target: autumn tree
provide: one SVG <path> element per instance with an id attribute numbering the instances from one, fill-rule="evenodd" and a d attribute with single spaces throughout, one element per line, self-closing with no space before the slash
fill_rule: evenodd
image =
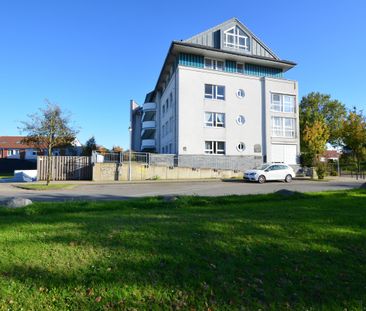
<path id="1" fill-rule="evenodd" d="M 300 103 L 299 108 L 300 128 L 300 132 L 303 133 L 306 127 L 312 127 L 317 120 L 322 119 L 328 131 L 329 136 L 326 142 L 330 143 L 334 146 L 340 146 L 342 142 L 342 123 L 346 116 L 347 112 L 345 106 L 339 101 L 331 98 L 331 96 L 326 94 L 322 94 L 318 92 L 313 92 L 303 97 Z M 301 147 L 302 151 L 307 152 L 307 143 L 303 140 L 304 136 L 302 134 L 301 139 Z"/>
<path id="2" fill-rule="evenodd" d="M 52 174 L 52 152 L 54 148 L 70 146 L 74 141 L 78 131 L 70 125 L 70 115 L 61 110 L 59 106 L 50 102 L 51 101 L 46 100 L 46 108 L 40 108 L 38 113 L 28 115 L 29 121 L 25 121 L 21 122 L 20 130 L 27 133 L 27 136 L 23 139 L 23 143 L 36 145 L 40 148 L 46 148 L 48 152 L 47 154 L 48 158 L 47 173 L 47 185 L 50 183 Z"/>
<path id="3" fill-rule="evenodd" d="M 117 153 L 123 152 L 123 148 L 117 145 L 118 146 L 113 146 L 112 148 L 112 152 Z"/>
<path id="4" fill-rule="evenodd" d="M 313 122 L 306 124 L 302 133 L 302 140 L 306 146 L 306 150 L 313 160 L 313 165 L 317 165 L 319 161 L 319 157 L 325 152 L 326 144 L 330 136 L 328 128 L 325 121 L 320 118 Z"/>
<path id="5" fill-rule="evenodd" d="M 363 116 L 362 112 L 357 113 L 356 109 L 348 113 L 347 119 L 343 121 L 343 141 L 346 147 L 352 151 L 352 154 L 355 159 L 357 164 L 357 169 L 359 173 L 361 169 L 361 160 L 365 157 L 366 153 L 366 120 L 365 116 Z"/>

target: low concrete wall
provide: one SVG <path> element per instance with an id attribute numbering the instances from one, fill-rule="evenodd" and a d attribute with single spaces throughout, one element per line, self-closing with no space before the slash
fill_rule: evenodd
<path id="1" fill-rule="evenodd" d="M 180 167 L 154 166 L 156 165 L 146 166 L 132 161 L 132 180 L 138 181 L 159 179 L 163 180 L 184 179 L 199 179 L 222 178 L 231 178 L 235 177 L 239 178 L 243 178 L 243 172 L 239 171 L 227 170 L 203 169 L 196 169 Z M 102 163 L 94 163 L 93 170 L 93 181 L 124 181 L 128 180 L 128 176 L 129 168 L 128 164 Z"/>

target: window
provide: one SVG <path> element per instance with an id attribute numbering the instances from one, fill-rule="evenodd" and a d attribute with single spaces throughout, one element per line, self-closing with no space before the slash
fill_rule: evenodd
<path id="1" fill-rule="evenodd" d="M 172 133 L 173 129 L 173 117 L 170 117 L 170 130 Z"/>
<path id="2" fill-rule="evenodd" d="M 17 149 L 9 149 L 8 152 L 8 156 L 14 156 L 19 154 L 19 150 Z"/>
<path id="3" fill-rule="evenodd" d="M 224 62 L 220 60 L 218 60 L 206 58 L 204 64 L 206 69 L 211 69 L 221 71 L 225 70 L 224 69 Z"/>
<path id="4" fill-rule="evenodd" d="M 237 97 L 240 98 L 244 98 L 245 97 L 245 93 L 243 89 L 238 89 L 236 93 Z"/>
<path id="5" fill-rule="evenodd" d="M 281 137 L 294 138 L 295 136 L 295 123 L 296 123 L 294 118 L 293 118 L 272 117 L 272 136 L 277 137 Z"/>
<path id="6" fill-rule="evenodd" d="M 206 84 L 205 85 L 205 97 L 206 99 L 210 99 L 225 100 L 225 86 Z"/>
<path id="7" fill-rule="evenodd" d="M 169 146 L 169 154 L 173 153 L 172 152 L 172 143 L 170 143 Z"/>
<path id="8" fill-rule="evenodd" d="M 245 121 L 245 117 L 243 115 L 239 115 L 236 119 L 236 123 L 239 125 L 244 125 Z"/>
<path id="9" fill-rule="evenodd" d="M 295 113 L 295 96 L 291 96 L 285 95 L 283 97 L 283 112 Z"/>
<path id="10" fill-rule="evenodd" d="M 279 112 L 291 113 L 295 113 L 295 96 L 279 94 L 272 94 L 271 109 L 272 111 Z"/>
<path id="11" fill-rule="evenodd" d="M 236 68 L 237 68 L 237 72 L 240 73 L 242 73 L 243 75 L 244 71 L 244 65 L 241 63 L 237 63 Z"/>
<path id="12" fill-rule="evenodd" d="M 248 37 L 245 33 L 240 27 L 236 26 L 229 29 L 224 32 L 224 43 L 225 47 L 235 48 L 236 49 L 247 50 L 249 49 L 248 44 Z"/>
<path id="13" fill-rule="evenodd" d="M 169 99 L 166 99 L 166 111 L 168 111 L 169 107 Z"/>
<path id="14" fill-rule="evenodd" d="M 241 142 L 237 144 L 237 147 L 236 147 L 239 152 L 243 152 L 245 149 L 246 148 L 244 143 L 242 142 Z"/>
<path id="15" fill-rule="evenodd" d="M 162 108 L 162 113 L 164 117 L 165 114 L 165 105 L 163 105 Z"/>
<path id="16" fill-rule="evenodd" d="M 225 115 L 224 113 L 206 112 L 205 113 L 205 126 L 210 127 L 225 127 Z"/>
<path id="17" fill-rule="evenodd" d="M 166 136 L 165 135 L 165 125 L 163 125 L 162 128 L 162 137 Z"/>
<path id="18" fill-rule="evenodd" d="M 225 154 L 225 142 L 221 141 L 205 141 L 205 153 L 208 154 Z"/>
<path id="19" fill-rule="evenodd" d="M 173 99 L 173 94 L 171 91 L 170 96 L 170 101 L 172 107 Z"/>

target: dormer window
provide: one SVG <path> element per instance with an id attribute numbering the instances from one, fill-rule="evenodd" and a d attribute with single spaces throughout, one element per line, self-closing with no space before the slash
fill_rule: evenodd
<path id="1" fill-rule="evenodd" d="M 240 27 L 236 26 L 229 29 L 224 32 L 224 43 L 225 47 L 228 47 L 236 49 L 245 50 L 249 50 L 248 37 L 245 33 Z"/>

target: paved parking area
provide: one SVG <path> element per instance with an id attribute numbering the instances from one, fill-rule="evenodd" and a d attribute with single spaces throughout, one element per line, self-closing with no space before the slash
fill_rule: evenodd
<path id="1" fill-rule="evenodd" d="M 63 190 L 33 191 L 20 189 L 15 187 L 11 184 L 0 184 L 0 201 L 4 201 L 14 197 L 24 197 L 36 201 L 52 201 L 75 200 L 116 200 L 148 196 L 185 195 L 215 196 L 228 195 L 239 195 L 271 193 L 283 189 L 301 192 L 314 192 L 332 190 L 337 190 L 357 188 L 364 184 L 365 180 L 357 180 L 349 178 L 344 178 L 324 182 L 305 180 L 295 180 L 289 184 L 282 182 L 269 182 L 261 185 L 256 183 L 248 183 L 241 180 L 219 181 L 182 181 L 162 182 L 158 181 L 134 183 L 107 183 L 101 184 L 85 183 L 81 183 L 73 189 Z"/>

